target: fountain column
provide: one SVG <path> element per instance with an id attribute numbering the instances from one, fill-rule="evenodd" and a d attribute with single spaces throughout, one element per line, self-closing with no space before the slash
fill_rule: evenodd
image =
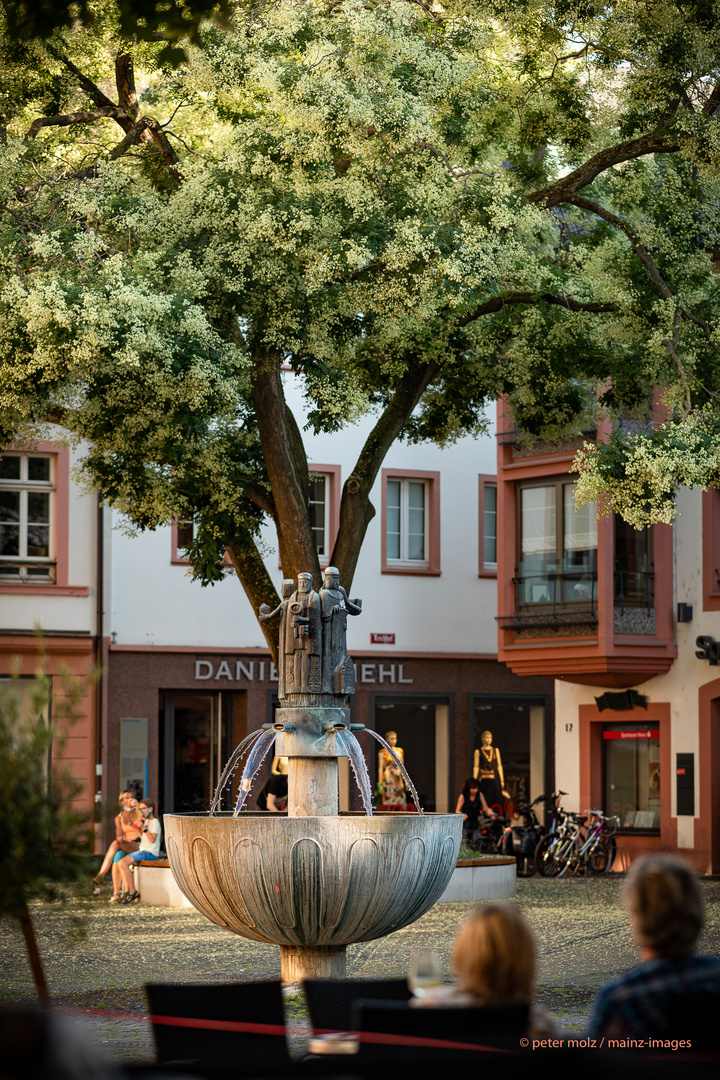
<path id="1" fill-rule="evenodd" d="M 333 706 L 311 705 L 278 709 L 274 726 L 278 733 L 275 746 L 277 755 L 288 757 L 288 817 L 337 817 L 339 810 L 338 756 L 345 756 L 344 748 L 335 733 L 346 730 L 344 709 Z M 346 946 L 323 946 L 281 945 L 281 977 L 284 982 L 297 982 L 311 977 L 343 978 L 346 970 Z"/>

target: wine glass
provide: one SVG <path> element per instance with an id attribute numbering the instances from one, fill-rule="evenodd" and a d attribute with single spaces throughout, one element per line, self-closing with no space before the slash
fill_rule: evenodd
<path id="1" fill-rule="evenodd" d="M 413 953 L 410 971 L 408 978 L 408 985 L 414 997 L 421 998 L 425 996 L 430 988 L 441 985 L 441 974 L 439 957 L 435 950 L 429 949 L 420 949 Z"/>

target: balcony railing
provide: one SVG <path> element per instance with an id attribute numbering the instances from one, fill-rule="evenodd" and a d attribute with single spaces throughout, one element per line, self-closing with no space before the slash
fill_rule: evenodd
<path id="1" fill-rule="evenodd" d="M 552 627 L 590 625 L 597 625 L 597 572 L 584 569 L 567 570 L 561 569 L 517 576 L 512 579 L 515 589 L 515 614 L 495 617 L 502 629 L 527 629 L 537 627 Z M 538 590 L 543 590 L 542 595 L 536 596 Z"/>
<path id="2" fill-rule="evenodd" d="M 623 613 L 627 607 L 635 608 L 644 607 L 649 611 L 654 607 L 654 571 L 615 570 L 614 575 L 615 604 Z"/>

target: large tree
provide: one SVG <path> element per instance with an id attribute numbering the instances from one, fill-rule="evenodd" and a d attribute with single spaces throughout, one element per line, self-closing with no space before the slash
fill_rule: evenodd
<path id="1" fill-rule="evenodd" d="M 373 508 L 368 496 L 394 439 L 446 441 L 481 430 L 484 405 L 504 394 L 523 438 L 557 441 L 592 427 L 607 411 L 641 421 L 583 459 L 579 486 L 587 499 L 609 491 L 615 509 L 638 525 L 668 518 L 678 483 L 720 484 L 718 265 L 720 258 L 720 1 L 604 3 L 462 0 L 366 3 L 344 0 L 261 3 L 237 10 L 231 27 L 208 26 L 185 46 L 185 62 L 177 68 L 163 66 L 161 42 L 130 42 L 112 0 L 96 0 L 91 23 L 4 45 L 2 109 L 7 136 L 1 152 L 0 414 L 6 438 L 31 435 L 52 420 L 91 446 L 83 464 L 91 483 L 141 529 L 194 513 L 198 531 L 190 553 L 197 578 L 216 581 L 226 549 L 254 608 L 278 600 L 256 542 L 263 519 L 274 520 L 284 569 L 320 571 L 308 517 L 308 466 L 300 427 L 284 402 L 283 367 L 305 384 L 307 427 L 333 432 L 370 410 L 376 422 L 343 489 L 339 530 L 332 558 L 349 587 Z M 648 418 L 648 401 L 661 388 L 666 422 Z"/>

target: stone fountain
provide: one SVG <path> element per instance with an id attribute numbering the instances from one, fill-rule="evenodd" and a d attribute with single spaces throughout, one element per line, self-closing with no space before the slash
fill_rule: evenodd
<path id="1" fill-rule="evenodd" d="M 262 620 L 280 618 L 279 695 L 281 703 L 273 723 L 250 735 L 233 755 L 219 784 L 210 812 L 202 815 L 168 814 L 164 819 L 168 859 L 179 887 L 192 904 L 213 922 L 246 938 L 281 945 L 281 978 L 292 983 L 307 977 L 343 977 L 347 944 L 383 937 L 418 919 L 441 897 L 455 866 L 462 832 L 461 815 L 421 813 L 400 813 L 372 814 L 368 773 L 354 732 L 363 726 L 348 724 L 344 705 L 355 688 L 354 668 L 346 649 L 346 618 L 361 614 L 361 601 L 348 599 L 336 569 L 328 567 L 320 592 L 314 592 L 309 572 L 283 582 L 281 602 L 273 612 L 264 604 L 259 613 Z M 255 774 L 274 741 L 276 754 L 288 758 L 288 814 L 242 811 Z M 367 813 L 338 813 L 338 757 L 349 756 Z M 234 813 L 216 812 L 222 788 L 230 781 L 244 748 L 252 743 Z M 396 760 L 413 792 L 412 784 L 400 761 Z"/>

